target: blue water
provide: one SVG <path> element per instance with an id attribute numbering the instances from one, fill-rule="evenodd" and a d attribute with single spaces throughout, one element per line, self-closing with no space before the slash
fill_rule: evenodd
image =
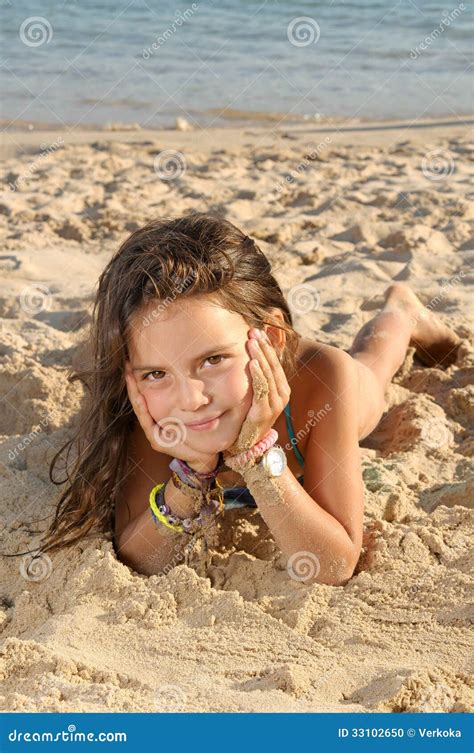
<path id="1" fill-rule="evenodd" d="M 313 119 L 323 116 L 364 119 L 461 115 L 473 111 L 472 62 L 473 4 L 430 0 L 366 1 L 289 2 L 281 0 L 218 0 L 185 4 L 165 1 L 73 0 L 1 0 L 1 118 L 14 121 L 37 121 L 58 126 L 104 125 L 111 122 L 138 123 L 143 127 L 171 127 L 178 115 L 197 125 L 223 125 L 257 116 Z M 312 43 L 301 45 L 309 37 L 288 37 L 288 27 L 293 18 L 308 16 Z M 39 36 L 29 35 L 27 19 L 39 15 Z M 427 36 L 430 40 L 421 51 L 419 46 Z"/>

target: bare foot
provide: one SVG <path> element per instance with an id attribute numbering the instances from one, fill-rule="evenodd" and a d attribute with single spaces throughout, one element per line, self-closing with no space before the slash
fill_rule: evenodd
<path id="1" fill-rule="evenodd" d="M 439 365 L 446 368 L 456 360 L 457 351 L 462 340 L 455 332 L 441 322 L 435 314 L 422 304 L 417 296 L 408 285 L 401 283 L 393 283 L 384 294 L 385 300 L 384 310 L 397 309 L 402 310 L 409 314 L 413 327 L 409 344 L 414 346 L 419 359 L 425 364 L 429 366 Z"/>

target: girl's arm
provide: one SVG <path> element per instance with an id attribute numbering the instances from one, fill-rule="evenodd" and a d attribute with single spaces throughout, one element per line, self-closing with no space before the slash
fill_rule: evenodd
<path id="1" fill-rule="evenodd" d="M 123 563 L 136 571 L 145 575 L 162 574 L 185 561 L 185 550 L 191 539 L 190 535 L 177 533 L 154 521 L 149 505 L 146 509 L 132 520 L 123 530 L 116 543 L 118 557 Z M 196 514 L 193 509 L 192 500 L 175 487 L 170 478 L 165 485 L 165 499 L 174 514 L 182 518 L 192 517 Z"/>
<path id="2" fill-rule="evenodd" d="M 143 484 L 134 482 L 133 499 L 128 499 L 130 509 L 145 507 L 141 513 L 135 515 L 116 538 L 116 552 L 122 562 L 142 574 L 150 575 L 165 572 L 185 560 L 185 550 L 192 537 L 187 534 L 177 533 L 154 520 L 146 497 L 142 490 Z M 129 398 L 147 443 L 147 447 L 153 449 L 152 456 L 163 449 L 158 444 L 158 437 L 154 420 L 150 414 L 145 399 L 140 394 L 129 363 L 126 363 L 125 377 Z M 165 486 L 165 499 L 173 514 L 181 518 L 191 518 L 195 516 L 192 500 L 176 488 L 170 477 Z M 193 452 L 188 456 L 177 444 L 173 450 L 176 455 L 189 462 L 194 470 L 202 472 L 212 471 L 217 466 L 219 455 Z M 154 485 L 153 460 L 148 454 L 150 468 L 147 473 L 139 461 L 133 463 L 149 480 L 149 491 Z"/>
<path id="3" fill-rule="evenodd" d="M 280 477 L 269 478 L 256 466 L 243 474 L 248 487 L 278 546 L 289 559 L 288 564 L 297 579 L 307 582 L 313 579 L 330 585 L 341 585 L 351 577 L 360 554 L 362 540 L 364 491 L 358 442 L 358 381 L 352 358 L 342 351 L 337 350 L 325 363 L 318 361 L 317 374 L 322 386 L 318 390 L 318 404 L 314 406 L 316 413 L 325 403 L 331 406 L 324 417 L 312 426 L 306 451 L 303 489 L 288 467 Z"/>

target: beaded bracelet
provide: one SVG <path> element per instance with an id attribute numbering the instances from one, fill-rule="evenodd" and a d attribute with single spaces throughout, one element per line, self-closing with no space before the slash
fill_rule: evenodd
<path id="1" fill-rule="evenodd" d="M 237 455 L 226 458 L 226 463 L 232 470 L 237 471 L 251 467 L 255 464 L 255 460 L 266 452 L 271 447 L 275 444 L 278 439 L 278 432 L 272 428 L 264 435 L 265 436 L 249 449 Z"/>
<path id="2" fill-rule="evenodd" d="M 211 499 L 210 503 L 202 507 L 200 513 L 193 518 L 181 518 L 173 514 L 171 510 L 164 500 L 164 489 L 166 482 L 161 483 L 155 486 L 151 491 L 149 497 L 149 501 L 152 515 L 155 522 L 160 522 L 166 527 L 177 533 L 184 533 L 193 534 L 202 526 L 205 517 L 214 514 L 220 515 L 224 510 L 224 499 L 223 488 L 216 479 L 218 486 L 218 490 L 212 490 L 218 492 L 218 497 Z"/>

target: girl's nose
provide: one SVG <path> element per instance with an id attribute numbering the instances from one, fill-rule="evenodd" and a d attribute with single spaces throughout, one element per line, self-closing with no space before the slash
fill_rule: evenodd
<path id="1" fill-rule="evenodd" d="M 195 380 L 184 378 L 179 382 L 177 402 L 181 411 L 191 413 L 196 411 L 203 406 L 209 404 L 209 399 L 204 395 L 203 388 L 203 384 L 202 380 Z"/>

